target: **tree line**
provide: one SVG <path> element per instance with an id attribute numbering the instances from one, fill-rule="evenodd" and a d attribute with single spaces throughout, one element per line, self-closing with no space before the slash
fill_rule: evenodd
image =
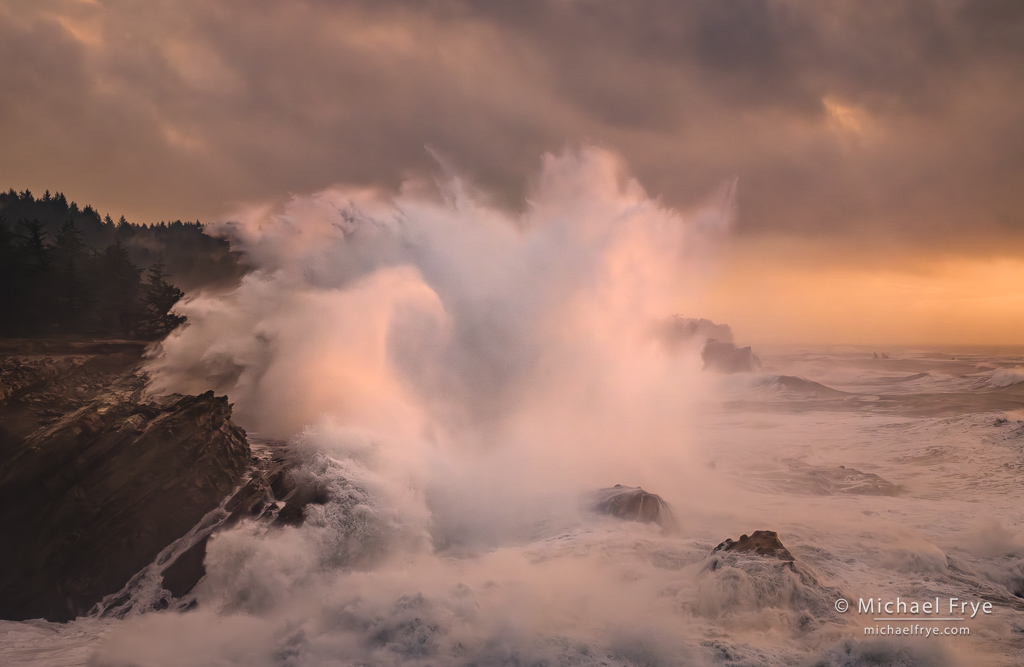
<path id="1" fill-rule="evenodd" d="M 158 339 L 186 321 L 184 317 L 170 311 L 184 293 L 165 279 L 165 267 L 162 261 L 155 262 L 145 273 L 132 262 L 124 245 L 119 240 L 101 250 L 90 248 L 82 241 L 82 234 L 73 221 L 67 221 L 49 243 L 39 220 L 19 222 L 14 228 L 4 219 L 0 217 L 0 336 L 110 336 L 128 338 Z"/>
<path id="2" fill-rule="evenodd" d="M 139 267 L 149 267 L 162 257 L 169 281 L 188 291 L 207 286 L 229 286 L 236 284 L 245 270 L 240 264 L 238 255 L 232 252 L 227 241 L 205 234 L 203 223 L 179 221 L 139 224 L 129 222 L 123 215 L 117 220 L 108 214 L 103 216 L 91 206 L 80 208 L 76 202 L 69 201 L 62 192 L 51 194 L 48 190 L 39 198 L 27 189 L 20 192 L 11 189 L 6 192 L 0 191 L 0 215 L 6 219 L 14 231 L 19 233 L 18 226 L 21 222 L 38 220 L 48 239 L 52 241 L 66 222 L 72 221 L 80 232 L 83 243 L 88 247 L 102 250 L 118 241 L 124 246 L 133 262 Z"/>
<path id="3" fill-rule="evenodd" d="M 187 283 L 189 289 L 235 283 L 244 271 L 226 241 L 205 235 L 201 223 L 177 222 L 146 225 L 131 224 L 122 216 L 116 223 L 108 214 L 102 218 L 90 205 L 80 209 L 60 192 L 36 198 L 29 190 L 0 192 L 0 337 L 70 336 L 156 339 L 164 336 L 186 320 L 170 311 L 184 293 L 175 284 Z"/>

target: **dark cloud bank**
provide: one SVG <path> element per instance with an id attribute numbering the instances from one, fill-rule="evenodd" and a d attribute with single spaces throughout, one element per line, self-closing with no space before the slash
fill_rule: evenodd
<path id="1" fill-rule="evenodd" d="M 276 199 L 342 182 L 397 188 L 407 176 L 437 170 L 428 145 L 509 207 L 520 206 L 543 152 L 591 142 L 619 151 L 648 190 L 681 209 L 697 204 L 728 179 L 739 177 L 739 232 L 843 237 L 927 239 L 948 248 L 1003 246 L 1022 231 L 1021 203 L 1024 194 L 1024 4 L 1007 1 L 919 1 L 868 5 L 856 1 L 817 3 L 776 0 L 614 2 L 591 0 L 364 2 L 35 1 L 15 0 L 0 7 L 0 93 L 0 186 L 61 189 L 71 197 L 138 220 L 217 217 L 235 202 Z"/>

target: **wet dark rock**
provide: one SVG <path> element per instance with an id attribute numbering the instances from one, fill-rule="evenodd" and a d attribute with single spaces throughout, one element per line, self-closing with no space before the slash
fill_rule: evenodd
<path id="1" fill-rule="evenodd" d="M 274 521 L 275 525 L 294 526 L 300 526 L 304 521 L 304 512 L 301 506 L 294 504 L 289 504 L 282 507 Z"/>
<path id="2" fill-rule="evenodd" d="M 622 519 L 644 523 L 654 523 L 665 528 L 671 528 L 676 525 L 669 505 L 658 495 L 647 492 L 640 487 L 629 487 L 617 484 L 613 487 L 602 489 L 597 493 L 597 503 L 593 506 L 593 510 L 599 513 L 606 514 Z"/>
<path id="3" fill-rule="evenodd" d="M 218 531 L 228 529 L 244 519 L 267 521 L 276 526 L 301 526 L 305 519 L 305 508 L 311 504 L 326 504 L 330 499 L 330 494 L 323 484 L 302 471 L 288 453 L 284 443 L 275 443 L 269 447 L 272 455 L 250 459 L 251 470 L 248 481 L 225 504 L 225 510 L 230 513 L 226 520 L 182 554 L 163 570 L 163 587 L 176 598 L 184 598 L 206 574 L 204 561 L 209 538 Z"/>
<path id="4" fill-rule="evenodd" d="M 729 374 L 733 373 L 752 372 L 760 368 L 761 364 L 759 358 L 753 354 L 751 346 L 739 348 L 730 342 L 724 342 L 714 339 L 708 339 L 702 351 L 703 370 Z"/>
<path id="5" fill-rule="evenodd" d="M 324 505 L 330 500 L 329 492 L 322 482 L 315 480 L 295 469 L 287 469 L 277 476 L 272 487 L 275 499 L 285 503 L 278 513 L 274 523 L 281 525 L 301 525 L 304 520 L 304 508 L 311 504 Z"/>
<path id="6" fill-rule="evenodd" d="M 215 529 L 204 536 L 170 563 L 162 572 L 162 586 L 176 598 L 181 598 L 189 593 L 206 573 L 205 560 L 207 543 L 214 532 L 236 525 L 242 519 L 261 516 L 275 500 L 268 479 L 275 472 L 280 473 L 282 468 L 279 463 L 271 462 L 267 463 L 254 459 L 249 462 L 258 467 L 251 471 L 248 481 L 225 504 L 225 510 L 230 513 L 227 519 Z"/>
<path id="7" fill-rule="evenodd" d="M 17 393 L 32 387 L 44 384 L 56 378 L 74 368 L 77 359 L 71 357 L 55 360 L 50 363 L 42 363 L 34 357 L 11 359 L 0 367 L 0 402 L 5 401 Z"/>
<path id="8" fill-rule="evenodd" d="M 775 531 L 761 530 L 753 532 L 750 536 L 745 534 L 735 541 L 730 538 L 727 539 L 712 550 L 712 554 L 722 552 L 748 553 L 775 558 L 782 561 L 795 561 L 794 557 L 782 543 Z"/>
<path id="9" fill-rule="evenodd" d="M 708 595 L 695 606 L 698 613 L 710 617 L 719 617 L 769 608 L 782 611 L 793 632 L 800 634 L 810 632 L 824 623 L 843 623 L 843 616 L 834 609 L 834 601 L 840 597 L 849 598 L 840 589 L 825 585 L 811 567 L 795 559 L 774 531 L 761 530 L 742 536 L 737 540 L 727 539 L 712 550 L 700 572 L 701 588 Z"/>
<path id="10" fill-rule="evenodd" d="M 250 461 L 251 469 L 249 478 L 245 485 L 226 503 L 225 508 L 231 514 L 221 528 L 229 528 L 245 518 L 254 518 L 277 514 L 280 503 L 289 487 L 283 485 L 282 479 L 286 476 L 294 463 L 278 455 L 284 443 L 273 443 L 270 447 L 269 455 L 256 456 Z"/>
<path id="11" fill-rule="evenodd" d="M 208 535 L 177 557 L 162 573 L 162 586 L 176 598 L 181 598 L 189 593 L 206 573 L 204 564 L 206 553 L 206 547 L 210 536 Z"/>
<path id="12" fill-rule="evenodd" d="M 231 409 L 226 397 L 177 395 L 151 400 L 142 398 L 145 377 L 140 370 L 142 345 L 114 343 L 94 349 L 69 343 L 74 349 L 56 348 L 0 358 L 6 377 L 36 378 L 6 382 L 7 395 L 0 405 L 0 531 L 5 543 L 0 564 L 0 618 L 18 620 L 40 617 L 63 622 L 85 613 L 105 596 L 119 591 L 132 576 L 150 563 L 163 548 L 189 531 L 204 515 L 218 506 L 241 481 L 251 455 L 244 431 L 230 421 Z"/>

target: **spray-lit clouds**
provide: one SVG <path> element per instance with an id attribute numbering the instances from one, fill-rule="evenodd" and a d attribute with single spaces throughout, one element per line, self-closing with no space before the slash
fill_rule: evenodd
<path id="1" fill-rule="evenodd" d="M 858 232 L 912 237 L 927 229 L 929 240 L 969 236 L 980 245 L 1018 230 L 1024 137 L 1020 131 L 1023 11 L 1013 2 L 918 2 L 868 9 L 860 3 L 735 2 L 527 2 L 333 3 L 67 2 L 9 2 L 0 14 L 5 66 L 0 97 L 0 126 L 7 155 L 0 177 L 17 187 L 61 188 L 81 200 L 140 219 L 219 216 L 227 203 L 281 198 L 287 192 L 312 192 L 338 182 L 397 187 L 409 172 L 422 173 L 433 167 L 424 145 L 435 147 L 509 206 L 518 205 L 540 153 L 591 140 L 620 150 L 642 182 L 672 205 L 688 207 L 728 179 L 740 177 L 740 230 L 839 235 Z"/>

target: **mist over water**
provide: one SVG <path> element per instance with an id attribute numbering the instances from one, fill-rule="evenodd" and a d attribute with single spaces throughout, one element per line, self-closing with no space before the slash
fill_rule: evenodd
<path id="1" fill-rule="evenodd" d="M 257 614 L 261 622 L 297 606 L 328 605 L 357 626 L 371 618 L 398 625 L 395 641 L 367 648 L 367 628 L 349 628 L 347 659 L 381 660 L 380 650 L 394 662 L 417 657 L 456 659 L 458 651 L 530 652 L 552 624 L 585 635 L 624 631 L 624 616 L 656 619 L 645 606 L 657 596 L 650 590 L 638 599 L 598 562 L 566 562 L 537 550 L 537 542 L 573 534 L 585 519 L 586 494 L 616 483 L 646 485 L 673 500 L 695 484 L 687 460 L 687 422 L 698 380 L 700 342 L 669 354 L 655 327 L 700 277 L 706 254 L 731 223 L 731 191 L 690 220 L 650 199 L 607 152 L 588 149 L 545 159 L 536 190 L 520 217 L 491 208 L 453 177 L 434 192 L 412 183 L 394 200 L 369 191 L 331 191 L 289 202 L 283 211 L 250 210 L 222 228 L 259 268 L 232 295 L 200 297 L 182 305 L 192 324 L 166 341 L 152 364 L 154 392 L 191 392 L 211 387 L 232 397 L 240 424 L 264 437 L 293 438 L 338 498 L 355 489 L 354 509 L 331 503 L 304 528 L 258 537 L 242 529 L 214 538 L 202 592 L 202 615 L 217 607 Z M 396 648 L 403 640 L 403 614 L 426 624 L 424 646 Z M 600 528 L 628 542 L 654 529 L 618 525 Z"/>
<path id="2" fill-rule="evenodd" d="M 373 192 L 331 191 L 291 201 L 282 212 L 249 211 L 223 229 L 260 268 L 229 296 L 200 297 L 181 306 L 192 324 L 166 341 L 152 365 L 154 391 L 192 392 L 211 387 L 232 397 L 239 422 L 262 437 L 287 438 L 326 419 L 338 427 L 364 431 L 381 466 L 408 478 L 419 491 L 440 475 L 460 476 L 473 495 L 486 488 L 491 499 L 505 489 L 520 502 L 540 491 L 559 492 L 605 485 L 616 475 L 656 475 L 685 457 L 687 396 L 696 391 L 699 346 L 668 355 L 654 328 L 701 276 L 696 254 L 705 252 L 728 227 L 732 210 L 729 195 L 699 214 L 699 225 L 659 205 L 623 175 L 613 155 L 593 149 L 548 158 L 526 211 L 518 217 L 490 208 L 453 178 L 432 194 L 416 183 L 390 201 Z"/>
<path id="3" fill-rule="evenodd" d="M 576 385 L 591 384 L 590 393 L 620 382 L 621 370 L 660 353 L 650 329 L 656 319 L 672 313 L 697 277 L 709 245 L 727 229 L 732 214 L 729 198 L 701 213 L 698 225 L 650 200 L 635 181 L 626 180 L 612 155 L 593 149 L 546 159 L 534 196 L 520 217 L 490 208 L 465 191 L 456 177 L 432 194 L 420 183 L 390 201 L 375 192 L 330 191 L 290 201 L 283 212 L 251 210 L 221 228 L 259 269 L 228 297 L 199 298 L 182 305 L 194 325 L 167 341 L 155 363 L 154 390 L 214 386 L 231 394 L 249 426 L 274 437 L 288 437 L 323 413 L 376 430 L 392 430 L 396 424 L 447 429 L 447 436 L 466 440 L 466 430 L 503 428 L 527 407 Z M 631 383 L 639 388 L 651 382 L 640 378 Z"/>
<path id="4" fill-rule="evenodd" d="M 764 371 L 725 376 L 701 372 L 703 338 L 664 344 L 664 318 L 687 312 L 732 221 L 734 185 L 725 187 L 704 210 L 681 214 L 650 198 L 607 151 L 588 149 L 546 158 L 527 207 L 519 216 L 497 209 L 452 175 L 436 187 L 412 182 L 397 196 L 342 188 L 291 200 L 283 208 L 253 207 L 219 228 L 256 268 L 233 293 L 192 297 L 179 307 L 191 323 L 168 338 L 151 360 L 152 392 L 226 392 L 257 448 L 268 439 L 287 439 L 307 474 L 329 490 L 330 502 L 308 506 L 303 526 L 274 528 L 246 522 L 211 538 L 195 610 L 142 613 L 123 620 L 86 618 L 65 626 L 4 625 L 27 648 L 51 642 L 50 664 L 72 664 L 86 654 L 79 637 L 88 637 L 92 665 L 1012 665 L 1024 626 L 1024 546 L 1019 473 L 1024 431 L 1010 407 L 1021 403 L 1020 354 L 959 357 L 909 350 L 881 361 L 865 350 L 793 351 L 762 356 Z M 864 620 L 833 611 L 837 597 L 901 596 L 993 599 L 998 613 L 974 621 L 970 638 L 864 638 Z M 593 492 L 618 483 L 646 488 L 671 502 L 678 525 L 674 531 L 597 515 L 589 511 Z M 777 530 L 797 565 L 753 556 L 709 554 L 719 542 L 761 529 Z"/>

